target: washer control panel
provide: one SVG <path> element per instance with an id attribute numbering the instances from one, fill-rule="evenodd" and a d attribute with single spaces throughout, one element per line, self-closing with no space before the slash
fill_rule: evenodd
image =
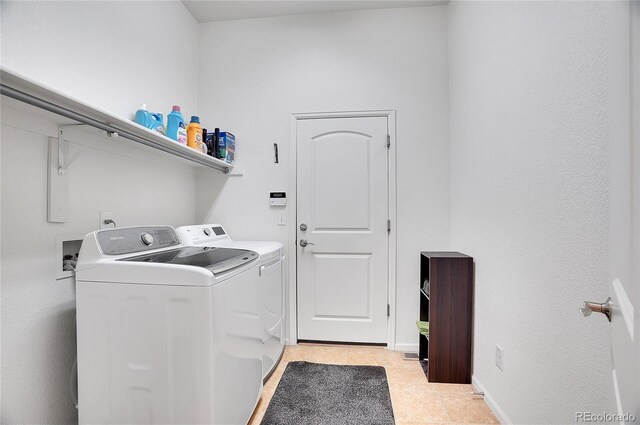
<path id="1" fill-rule="evenodd" d="M 165 248 L 180 244 L 180 241 L 174 229 L 169 226 L 143 226 L 139 227 L 133 227 L 108 229 L 96 232 L 96 237 L 100 248 L 103 253 L 107 255 L 117 255 L 148 251 L 154 249 Z"/>
<path id="2" fill-rule="evenodd" d="M 178 228 L 178 232 L 182 241 L 186 245 L 196 245 L 217 242 L 230 239 L 221 225 L 215 224 L 209 224 L 205 225 L 200 225 L 186 226 Z"/>

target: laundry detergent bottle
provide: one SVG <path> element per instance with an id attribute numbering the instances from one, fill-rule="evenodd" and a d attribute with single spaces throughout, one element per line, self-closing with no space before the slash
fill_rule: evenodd
<path id="1" fill-rule="evenodd" d="M 202 152 L 201 143 L 202 145 L 202 127 L 198 116 L 191 116 L 191 119 L 187 129 L 187 146 Z"/>
<path id="2" fill-rule="evenodd" d="M 183 145 L 187 145 L 187 131 L 184 119 L 180 111 L 180 106 L 174 105 L 171 112 L 167 115 L 167 125 L 166 136 L 174 140 Z"/>
<path id="3" fill-rule="evenodd" d="M 150 114 L 147 108 L 146 104 L 140 104 L 139 109 L 136 111 L 134 121 L 138 124 L 147 128 L 149 127 Z"/>
<path id="4" fill-rule="evenodd" d="M 163 121 L 163 114 L 159 113 L 150 113 L 149 122 L 149 128 L 161 134 L 165 134 L 165 127 Z"/>

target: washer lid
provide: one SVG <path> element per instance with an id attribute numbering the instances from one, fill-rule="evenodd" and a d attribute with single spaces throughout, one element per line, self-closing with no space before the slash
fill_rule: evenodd
<path id="1" fill-rule="evenodd" d="M 284 251 L 282 243 L 275 241 L 234 241 L 226 246 L 239 249 L 246 249 L 254 251 L 258 253 L 262 262 L 276 257 L 281 257 L 284 255 Z"/>
<path id="2" fill-rule="evenodd" d="M 160 263 L 203 267 L 215 274 L 222 273 L 258 259 L 258 253 L 249 250 L 213 247 L 187 247 L 175 249 L 149 254 L 119 259 L 117 261 L 141 262 L 152 263 Z"/>

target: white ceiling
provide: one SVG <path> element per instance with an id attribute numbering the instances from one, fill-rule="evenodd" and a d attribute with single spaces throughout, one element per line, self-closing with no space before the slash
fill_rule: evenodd
<path id="1" fill-rule="evenodd" d="M 186 7 L 199 23 L 278 16 L 359 10 L 433 6 L 449 3 L 447 1 L 411 0 L 317 0 L 282 0 L 278 1 L 268 0 L 249 1 L 243 0 L 182 0 Z"/>

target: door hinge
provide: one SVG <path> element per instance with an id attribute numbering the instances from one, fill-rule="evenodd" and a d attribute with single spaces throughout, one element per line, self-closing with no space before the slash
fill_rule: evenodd
<path id="1" fill-rule="evenodd" d="M 387 231 L 390 232 L 391 228 L 391 222 L 389 218 L 387 221 Z"/>
<path id="2" fill-rule="evenodd" d="M 390 143 L 391 145 L 390 139 L 390 135 L 387 135 L 387 148 L 390 148 Z"/>
<path id="3" fill-rule="evenodd" d="M 390 317 L 390 306 L 391 305 L 387 304 L 387 317 Z"/>

